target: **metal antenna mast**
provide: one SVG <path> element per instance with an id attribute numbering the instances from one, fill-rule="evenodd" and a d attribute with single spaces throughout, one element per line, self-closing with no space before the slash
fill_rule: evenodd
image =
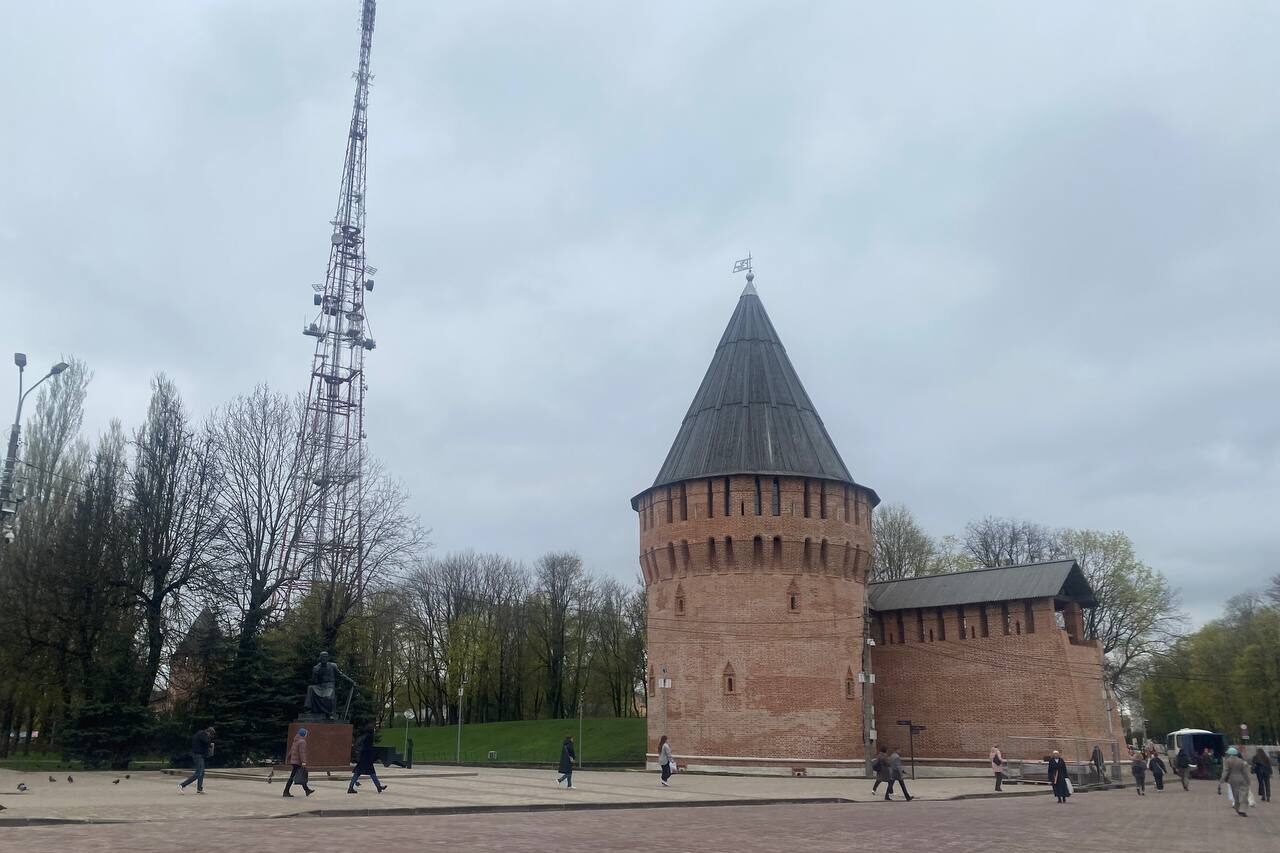
<path id="1" fill-rule="evenodd" d="M 367 109 L 371 76 L 369 69 L 376 0 L 362 0 L 359 64 L 354 74 L 356 86 L 336 215 L 333 220 L 325 285 L 313 285 L 317 317 L 303 328 L 303 333 L 316 339 L 305 409 L 299 437 L 302 477 L 299 506 L 286 559 L 292 562 L 301 586 L 324 583 L 334 595 L 363 593 L 363 524 L 361 505 L 365 461 L 364 402 L 365 388 L 364 355 L 375 347 L 365 315 L 364 294 L 373 290 L 375 269 L 365 264 Z"/>

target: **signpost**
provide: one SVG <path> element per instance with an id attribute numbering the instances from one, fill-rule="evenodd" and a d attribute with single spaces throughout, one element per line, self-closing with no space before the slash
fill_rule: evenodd
<path id="1" fill-rule="evenodd" d="M 910 753 L 911 775 L 912 781 L 916 779 L 914 760 L 914 735 L 927 730 L 927 726 L 914 724 L 910 719 L 902 720 L 897 720 L 897 725 L 909 728 L 909 743 Z"/>
<path id="2" fill-rule="evenodd" d="M 1242 722 L 1239 727 L 1241 736 L 1241 740 L 1244 742 L 1248 742 L 1250 738 L 1247 725 Z"/>

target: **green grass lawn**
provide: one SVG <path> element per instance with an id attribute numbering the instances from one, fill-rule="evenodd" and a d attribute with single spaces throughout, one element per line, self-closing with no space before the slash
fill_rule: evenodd
<path id="1" fill-rule="evenodd" d="M 541 720 L 462 725 L 462 762 L 467 763 L 486 763 L 490 750 L 497 753 L 496 762 L 550 765 L 558 762 L 561 742 L 566 735 L 574 736 L 578 758 L 589 765 L 595 763 L 619 764 L 643 762 L 646 743 L 645 719 L 641 718 L 598 718 L 585 720 L 580 743 L 578 720 Z M 410 727 L 408 733 L 414 744 L 414 763 L 452 763 L 456 758 L 457 726 L 429 727 Z M 406 729 L 402 726 L 385 729 L 380 734 L 379 743 L 394 746 L 403 753 Z"/>

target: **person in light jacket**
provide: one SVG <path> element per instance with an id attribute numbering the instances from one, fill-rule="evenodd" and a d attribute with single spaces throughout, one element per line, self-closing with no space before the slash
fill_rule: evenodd
<path id="1" fill-rule="evenodd" d="M 1054 750 L 1047 766 L 1047 779 L 1051 786 L 1058 803 L 1065 803 L 1071 792 L 1068 782 L 1068 776 L 1066 762 L 1062 759 L 1059 751 Z"/>
<path id="2" fill-rule="evenodd" d="M 1234 747 L 1230 747 L 1223 763 L 1223 769 L 1220 781 L 1227 784 L 1231 791 L 1234 802 L 1234 808 L 1237 814 L 1247 818 L 1248 798 L 1250 790 L 1249 771 L 1249 766 L 1239 755 L 1238 750 Z M 1222 788 L 1219 784 L 1219 793 Z"/>
<path id="3" fill-rule="evenodd" d="M 995 791 L 1001 791 L 1004 777 L 1006 762 L 1000 749 L 998 746 L 993 746 L 990 755 L 990 760 L 991 766 L 995 779 Z"/>
<path id="4" fill-rule="evenodd" d="M 567 782 L 566 787 L 572 789 L 572 775 L 574 762 L 576 761 L 576 755 L 574 751 L 574 744 L 572 736 L 566 736 L 562 744 L 562 748 L 558 768 L 561 775 L 558 779 L 558 784 L 561 782 Z"/>
<path id="5" fill-rule="evenodd" d="M 884 799 L 891 800 L 891 795 L 895 783 L 899 786 L 904 796 L 906 801 L 911 801 L 913 798 L 909 793 L 905 784 L 905 778 L 903 772 L 901 758 L 896 748 L 889 756 L 890 777 L 889 784 Z"/>
<path id="6" fill-rule="evenodd" d="M 290 745 L 285 762 L 291 765 L 291 771 L 285 786 L 282 797 L 292 797 L 290 790 L 295 781 L 301 785 L 308 798 L 315 790 L 308 785 L 309 773 L 307 767 L 307 755 L 306 738 L 309 732 L 305 727 L 300 727 Z"/>
<path id="7" fill-rule="evenodd" d="M 667 735 L 662 735 L 660 739 L 660 744 L 659 761 L 661 773 L 661 777 L 660 784 L 665 787 L 669 787 L 668 781 L 674 770 L 674 761 Z"/>

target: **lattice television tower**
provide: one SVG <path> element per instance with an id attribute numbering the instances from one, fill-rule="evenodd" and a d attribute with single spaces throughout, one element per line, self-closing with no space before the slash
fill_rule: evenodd
<path id="1" fill-rule="evenodd" d="M 371 77 L 369 69 L 376 0 L 362 0 L 359 64 L 354 75 L 356 86 L 336 215 L 334 219 L 325 285 L 313 285 L 317 317 L 303 328 L 303 333 L 316 339 L 307 398 L 299 438 L 302 478 L 290 552 L 285 558 L 293 563 L 302 589 L 318 582 L 351 584 L 356 592 L 363 583 L 363 522 L 361 514 L 362 480 L 365 465 L 364 400 L 365 391 L 364 356 L 376 346 L 368 330 L 364 301 L 366 292 L 373 290 L 375 269 L 366 265 L 365 251 L 367 108 Z M 284 597 L 291 597 L 296 589 L 288 588 Z"/>

